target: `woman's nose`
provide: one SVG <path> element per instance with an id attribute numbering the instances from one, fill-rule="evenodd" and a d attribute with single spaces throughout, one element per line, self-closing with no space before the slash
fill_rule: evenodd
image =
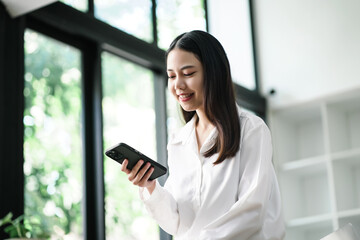
<path id="1" fill-rule="evenodd" d="M 175 86 L 175 90 L 178 89 L 185 89 L 185 84 L 184 80 L 180 77 L 177 77 L 175 81 L 174 88 Z"/>

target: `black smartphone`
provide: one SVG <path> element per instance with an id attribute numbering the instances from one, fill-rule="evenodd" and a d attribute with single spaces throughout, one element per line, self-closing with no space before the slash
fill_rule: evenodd
<path id="1" fill-rule="evenodd" d="M 130 170 L 134 167 L 141 158 L 144 162 L 143 166 L 148 162 L 150 162 L 152 167 L 154 167 L 154 171 L 150 177 L 149 180 L 153 180 L 167 173 L 167 168 L 155 161 L 151 159 L 137 150 L 124 143 L 120 143 L 115 146 L 112 147 L 107 150 L 106 149 L 105 155 L 116 161 L 121 164 L 123 164 L 122 163 L 124 159 L 128 159 L 128 163 L 127 168 Z"/>

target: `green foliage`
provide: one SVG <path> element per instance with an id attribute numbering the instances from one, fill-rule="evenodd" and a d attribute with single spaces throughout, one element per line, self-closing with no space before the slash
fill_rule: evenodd
<path id="1" fill-rule="evenodd" d="M 24 95 L 25 99 L 24 120 L 24 131 L 25 215 L 25 220 L 19 219 L 18 223 L 23 222 L 23 228 L 9 227 L 7 231 L 12 234 L 30 231 L 35 233 L 40 229 L 51 229 L 52 239 L 56 239 L 55 235 L 60 235 L 59 239 L 68 234 L 75 234 L 71 239 L 82 239 L 82 214 L 81 210 L 82 190 L 82 170 L 81 107 L 81 51 L 27 29 L 25 36 L 25 80 Z M 102 61 L 103 86 L 104 94 L 103 103 L 104 131 L 105 147 L 109 146 L 123 137 L 135 139 L 140 146 L 145 146 L 155 152 L 155 124 L 153 80 L 152 72 L 108 53 L 104 53 Z M 114 173 L 114 168 L 109 161 L 105 161 L 106 207 L 106 231 L 113 236 L 109 238 L 134 239 L 158 239 L 157 224 L 144 219 L 145 211 L 138 198 L 138 192 L 120 172 Z M 114 7 L 111 1 L 97 1 L 97 16 L 108 22 L 116 21 L 126 23 L 118 27 L 147 41 L 152 41 L 150 15 L 138 10 L 149 9 L 151 1 L 141 1 L 140 6 L 138 1 L 125 1 L 126 7 Z M 164 7 L 171 17 L 159 22 L 159 29 L 168 29 L 159 35 L 160 45 L 167 36 L 178 34 L 176 26 L 177 20 L 173 12 L 169 10 L 178 8 Z M 135 236 L 140 225 L 142 230 L 146 228 L 146 224 L 151 225 L 149 228 L 153 235 L 144 237 Z M 86 9 L 86 1 L 78 1 L 77 8 Z M 129 128 L 136 125 L 138 136 Z M 129 21 L 129 16 L 135 16 L 136 21 Z M 70 0 L 60 0 L 74 6 Z M 175 6 L 180 6 L 180 1 L 176 1 Z M 145 117 L 147 124 L 142 123 Z"/>
<path id="2" fill-rule="evenodd" d="M 151 71 L 124 60 L 118 57 L 108 53 L 102 53 L 103 95 L 103 100 L 104 148 L 107 148 L 119 141 L 124 141 L 141 147 L 142 151 L 152 154 L 154 158 L 156 150 L 155 133 L 154 94 L 153 76 Z M 106 237 L 110 239 L 114 239 L 121 235 L 124 240 L 132 239 L 158 239 L 158 228 L 155 222 L 146 213 L 144 207 L 139 198 L 138 192 L 138 188 L 134 186 L 128 181 L 127 176 L 120 171 L 120 166 L 115 162 L 107 158 L 104 159 L 105 182 Z"/>
<path id="3" fill-rule="evenodd" d="M 42 228 L 42 226 L 35 223 L 31 223 L 28 221 L 24 220 L 24 215 L 22 215 L 12 220 L 13 216 L 12 212 L 9 212 L 4 218 L 0 219 L 0 227 L 8 225 L 8 226 L 4 228 L 4 231 L 8 234 L 10 238 L 40 238 L 44 239 L 50 237 L 48 233 Z"/>
<path id="4" fill-rule="evenodd" d="M 80 66 L 80 51 L 32 31 L 27 30 L 25 36 L 25 65 L 26 69 L 24 95 L 25 99 L 24 120 L 25 133 L 24 148 L 25 161 L 24 165 L 25 179 L 25 216 L 31 221 L 46 229 L 51 229 L 52 235 L 57 235 L 61 238 L 70 233 L 80 236 L 82 227 L 81 198 L 82 161 L 81 150 L 81 90 L 80 81 L 81 77 Z"/>

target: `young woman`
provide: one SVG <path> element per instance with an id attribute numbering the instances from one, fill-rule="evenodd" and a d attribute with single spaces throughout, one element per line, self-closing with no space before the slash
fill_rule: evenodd
<path id="1" fill-rule="evenodd" d="M 193 31 L 179 35 L 171 44 L 166 54 L 168 79 L 168 89 L 180 104 L 186 124 L 179 132 L 171 137 L 168 144 L 168 156 L 169 176 L 163 188 L 155 181 L 147 180 L 153 171 L 150 165 L 141 168 L 143 162 L 139 161 L 132 171 L 128 170 L 126 159 L 122 165 L 122 169 L 128 176 L 129 180 L 140 187 L 140 195 L 148 211 L 164 230 L 178 239 L 197 240 L 233 239 L 238 240 L 272 240 L 283 239 L 284 233 L 279 189 L 272 163 L 272 145 L 269 129 L 259 117 L 243 111 L 236 104 L 228 59 L 222 46 L 214 37 L 204 31 Z"/>

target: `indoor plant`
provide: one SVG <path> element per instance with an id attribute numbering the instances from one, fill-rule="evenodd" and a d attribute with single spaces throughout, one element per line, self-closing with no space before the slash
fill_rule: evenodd
<path id="1" fill-rule="evenodd" d="M 0 219 L 0 227 L 5 226 L 4 231 L 9 235 L 9 239 L 7 240 L 14 239 L 45 239 L 49 238 L 49 234 L 45 231 L 38 226 L 40 225 L 32 223 L 31 225 L 28 221 L 24 220 L 24 215 L 22 215 L 14 219 L 13 220 L 13 215 L 10 211 L 4 218 Z"/>

